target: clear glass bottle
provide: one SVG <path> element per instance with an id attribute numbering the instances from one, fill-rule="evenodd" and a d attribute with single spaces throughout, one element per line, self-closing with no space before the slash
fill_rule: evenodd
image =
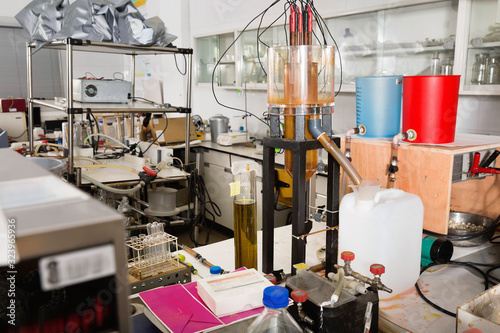
<path id="1" fill-rule="evenodd" d="M 441 75 L 453 75 L 453 59 L 450 57 L 449 57 L 442 62 L 441 71 Z"/>
<path id="2" fill-rule="evenodd" d="M 439 75 L 440 73 L 440 63 L 439 54 L 440 53 L 436 52 L 433 55 L 432 59 L 431 57 L 431 71 L 430 75 Z"/>
<path id="3" fill-rule="evenodd" d="M 263 303 L 265 307 L 264 311 L 257 317 L 247 329 L 247 333 L 260 333 L 264 332 L 269 333 L 295 333 L 303 332 L 302 329 L 289 313 L 287 309 L 289 302 L 289 294 L 287 288 L 280 286 L 271 286 L 264 289 L 263 296 Z"/>
<path id="4" fill-rule="evenodd" d="M 496 55 L 491 55 L 488 60 L 487 64 L 486 75 L 486 84 L 499 84 L 500 82 L 500 74 L 499 69 L 500 71 L 498 60 L 498 56 Z"/>
<path id="5" fill-rule="evenodd" d="M 475 62 L 473 65 L 472 70 L 472 74 L 471 83 L 480 85 L 485 83 L 486 81 L 486 73 L 487 61 L 489 54 L 487 53 L 480 53 L 475 55 Z"/>

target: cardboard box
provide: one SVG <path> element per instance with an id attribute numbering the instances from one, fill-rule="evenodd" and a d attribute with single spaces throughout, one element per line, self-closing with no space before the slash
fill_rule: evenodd
<path id="1" fill-rule="evenodd" d="M 500 332 L 500 325 L 487 319 L 481 317 L 473 313 L 485 302 L 489 302 L 491 297 L 500 298 L 500 283 L 484 292 L 457 308 L 457 333 L 461 333 L 472 328 L 476 328 L 483 332 Z"/>
<path id="2" fill-rule="evenodd" d="M 264 306 L 262 302 L 264 288 L 274 285 L 260 273 L 253 269 L 249 269 L 234 272 L 198 281 L 197 290 L 200 297 L 215 315 L 219 316 L 223 316 L 240 312 Z"/>
<path id="3" fill-rule="evenodd" d="M 151 138 L 154 140 L 159 137 L 157 141 L 160 144 L 177 143 L 184 142 L 186 138 L 186 117 L 169 117 L 167 129 L 163 132 L 167 123 L 167 118 L 152 118 L 150 121 L 146 130 L 147 138 Z M 190 126 L 190 141 L 196 140 L 197 136 L 195 130 L 194 125 L 191 121 Z M 141 136 L 141 140 L 143 139 Z"/>

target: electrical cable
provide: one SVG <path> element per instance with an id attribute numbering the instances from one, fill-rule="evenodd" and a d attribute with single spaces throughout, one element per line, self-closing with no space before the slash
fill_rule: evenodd
<path id="1" fill-rule="evenodd" d="M 27 129 L 23 131 L 19 136 L 14 136 L 16 137 L 12 136 L 8 136 L 12 139 L 17 139 L 23 136 L 27 131 Z"/>
<path id="2" fill-rule="evenodd" d="M 259 38 L 269 29 L 269 28 L 283 16 L 285 16 L 285 21 L 286 19 L 286 11 L 287 11 L 289 7 L 283 6 L 287 8 L 285 8 L 283 13 L 277 18 L 267 27 L 260 33 L 259 33 L 263 19 L 265 15 L 265 12 L 261 17 L 261 19 L 259 25 L 257 29 L 257 58 L 262 70 L 267 77 L 267 73 L 264 68 L 260 59 L 260 49 L 259 47 L 260 43 L 261 43 L 267 47 L 270 47 Z M 287 34 L 285 32 L 285 38 Z"/>
<path id="3" fill-rule="evenodd" d="M 194 212 L 190 215 L 194 217 L 190 232 L 190 238 L 195 246 L 207 245 L 208 244 L 211 231 L 215 222 L 215 216 L 221 217 L 222 213 L 218 205 L 214 202 L 212 200 L 204 182 L 203 177 L 199 174 L 197 168 L 191 172 L 191 176 L 189 179 L 188 191 L 189 203 L 194 202 L 197 198 L 199 206 L 199 213 Z M 207 232 L 204 244 L 196 241 L 195 233 L 200 226 L 205 226 Z M 207 205 L 210 205 L 213 213 L 208 209 Z M 211 215 L 211 219 L 207 218 L 206 215 Z"/>
<path id="4" fill-rule="evenodd" d="M 244 112 L 245 114 L 249 114 L 267 126 L 270 125 L 258 117 L 254 113 L 248 112 L 250 111 L 229 106 L 224 104 L 219 101 L 215 92 L 215 88 L 214 84 L 215 78 L 215 74 L 218 66 L 223 58 L 229 50 L 236 42 L 241 36 L 243 32 L 245 32 L 249 25 L 253 22 L 260 16 L 264 14 L 281 0 L 276 0 L 262 12 L 252 19 L 243 29 L 234 40 L 221 55 L 218 60 L 214 67 L 212 74 L 212 78 L 211 83 L 212 93 L 216 102 L 221 106 L 232 110 L 240 112 Z"/>
<path id="5" fill-rule="evenodd" d="M 495 236 L 489 239 L 491 240 L 489 242 L 492 244 L 500 244 L 500 242 L 496 241 L 495 240 L 500 238 L 500 234 L 499 236 Z"/>
<path id="6" fill-rule="evenodd" d="M 495 270 L 500 268 L 500 264 L 497 264 L 490 268 L 486 271 L 486 275 L 487 275 L 490 281 L 490 283 L 495 285 L 500 283 L 500 278 L 494 277 L 491 274 L 491 272 Z"/>
<path id="7" fill-rule="evenodd" d="M 442 264 L 434 262 L 422 268 L 420 274 L 424 273 L 428 268 L 439 265 L 455 265 L 468 267 L 474 270 L 482 275 L 484 279 L 485 290 L 488 290 L 489 286 L 489 278 L 487 274 L 477 267 L 466 262 L 449 261 L 448 263 Z M 431 306 L 440 311 L 452 317 L 456 317 L 456 314 L 445 309 L 436 304 L 431 301 L 425 296 L 423 294 L 419 287 L 418 280 L 415 284 L 416 291 L 423 300 Z"/>
<path id="8" fill-rule="evenodd" d="M 176 67 L 178 71 L 181 75 L 186 75 L 187 71 L 187 60 L 185 54 L 182 54 L 184 58 L 185 68 L 184 73 L 179 69 L 176 57 L 176 55 L 174 52 L 174 59 Z"/>
<path id="9" fill-rule="evenodd" d="M 143 153 L 144 154 L 148 153 L 147 152 L 151 147 L 164 133 L 167 129 L 169 122 L 168 123 L 168 118 L 166 114 L 167 113 L 163 113 L 165 117 L 166 121 L 166 123 L 165 127 L 161 133 L 160 135 L 157 135 L 153 142 L 149 145 Z"/>

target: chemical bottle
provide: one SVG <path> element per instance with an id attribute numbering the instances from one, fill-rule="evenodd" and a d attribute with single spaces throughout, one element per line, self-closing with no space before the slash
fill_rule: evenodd
<path id="1" fill-rule="evenodd" d="M 34 128 L 33 133 L 34 140 L 40 140 L 44 134 L 44 130 L 40 127 L 38 127 L 38 126 Z"/>
<path id="2" fill-rule="evenodd" d="M 103 120 L 99 120 L 98 125 L 98 131 L 100 134 L 104 134 L 104 125 Z"/>
<path id="3" fill-rule="evenodd" d="M 117 137 L 117 132 L 116 127 L 114 122 L 107 122 L 107 128 L 108 136 L 115 138 Z"/>
<path id="4" fill-rule="evenodd" d="M 374 181 L 362 181 L 360 186 L 351 185 L 355 193 L 346 194 L 340 204 L 339 215 L 339 254 L 345 251 L 355 252 L 356 258 L 351 264 L 353 270 L 371 278 L 370 265 L 376 263 L 385 265 L 385 273 L 382 279 L 383 284 L 394 290 L 392 294 L 383 291 L 379 292 L 379 298 L 388 298 L 405 291 L 413 286 L 419 278 L 422 240 L 423 214 L 423 205 L 419 196 L 396 189 L 380 189 L 380 182 Z M 343 263 L 339 256 L 339 263 Z"/>
<path id="5" fill-rule="evenodd" d="M 256 164 L 239 161 L 233 163 L 232 172 L 234 176 L 234 181 L 230 185 L 230 192 L 233 199 L 234 231 L 235 259 L 235 269 L 243 267 L 257 269 L 257 222 L 256 177 Z"/>
<path id="6" fill-rule="evenodd" d="M 289 302 L 289 296 L 288 291 L 285 287 L 279 286 L 271 286 L 264 289 L 263 296 L 263 303 L 265 307 L 263 311 L 252 323 L 247 329 L 247 333 L 259 333 L 263 332 L 270 333 L 280 333 L 303 332 L 302 329 L 288 312 L 287 309 Z"/>
<path id="7" fill-rule="evenodd" d="M 435 52 L 431 60 L 431 75 L 439 75 L 440 73 L 440 64 L 439 53 L 437 52 Z"/>

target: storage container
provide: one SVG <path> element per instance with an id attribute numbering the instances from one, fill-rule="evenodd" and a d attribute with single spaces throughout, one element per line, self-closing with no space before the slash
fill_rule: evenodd
<path id="1" fill-rule="evenodd" d="M 401 124 L 401 107 L 403 80 L 403 76 L 394 75 L 396 76 L 378 76 L 356 77 L 356 127 L 363 125 L 366 129 L 365 137 L 392 137 L 396 135 L 400 132 Z"/>
<path id="2" fill-rule="evenodd" d="M 352 186 L 354 193 L 350 193 L 344 196 L 340 206 L 339 235 L 339 254 L 345 251 L 351 251 L 355 253 L 355 259 L 351 265 L 354 270 L 368 277 L 374 277 L 370 272 L 370 265 L 376 263 L 385 265 L 385 274 L 382 275 L 381 280 L 387 287 L 392 289 L 394 293 L 379 292 L 379 298 L 389 298 L 408 289 L 413 286 L 419 277 L 423 219 L 423 205 L 421 199 L 416 195 L 395 189 L 381 189 L 378 181 L 362 181 L 361 186 Z M 343 261 L 339 258 L 338 263 L 343 265 Z"/>
<path id="3" fill-rule="evenodd" d="M 410 129 L 415 131 L 417 135 L 413 143 L 427 143 L 438 144 L 454 142 L 455 136 L 456 123 L 458 100 L 458 94 L 460 82 L 460 75 L 438 75 L 436 76 L 405 76 L 403 80 L 403 119 L 402 130 L 405 132 Z"/>

